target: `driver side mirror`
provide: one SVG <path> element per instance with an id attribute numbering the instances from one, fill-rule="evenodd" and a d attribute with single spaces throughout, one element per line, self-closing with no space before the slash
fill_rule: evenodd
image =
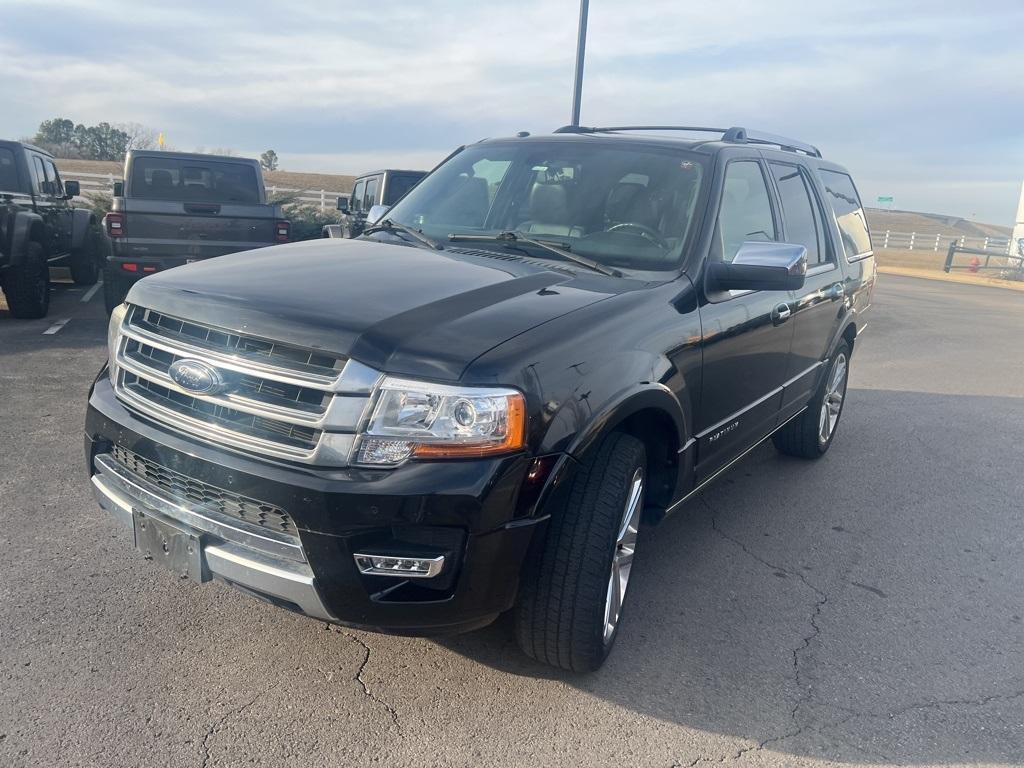
<path id="1" fill-rule="evenodd" d="M 64 183 L 65 196 L 69 199 L 76 197 L 80 195 L 80 182 L 73 180 L 66 180 Z"/>
<path id="2" fill-rule="evenodd" d="M 371 207 L 366 215 L 365 222 L 366 226 L 371 226 L 382 220 L 389 210 L 389 206 L 377 204 Z"/>
<path id="3" fill-rule="evenodd" d="M 349 214 L 349 201 L 348 197 L 343 197 L 339 196 L 337 199 L 337 203 L 336 206 L 338 211 L 345 215 Z"/>
<path id="4" fill-rule="evenodd" d="M 716 290 L 727 291 L 732 290 L 783 291 L 798 290 L 803 287 L 807 270 L 807 252 L 805 246 L 783 243 L 750 241 L 742 243 L 732 262 L 710 262 L 708 273 L 709 279 Z"/>

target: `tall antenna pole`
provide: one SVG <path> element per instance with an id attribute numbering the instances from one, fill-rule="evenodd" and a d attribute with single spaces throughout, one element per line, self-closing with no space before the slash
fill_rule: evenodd
<path id="1" fill-rule="evenodd" d="M 580 126 L 580 112 L 587 28 L 589 0 L 581 0 L 575 73 L 571 125 Z"/>

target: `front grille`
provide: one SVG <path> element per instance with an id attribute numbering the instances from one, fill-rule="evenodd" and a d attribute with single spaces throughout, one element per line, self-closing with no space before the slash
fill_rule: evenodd
<path id="1" fill-rule="evenodd" d="M 139 307 L 129 307 L 117 343 L 115 389 L 125 406 L 158 423 L 237 450 L 305 463 L 347 464 L 345 445 L 349 444 L 370 394 L 366 367 L 359 367 L 359 385 L 347 392 L 345 376 L 351 365 L 344 357 L 222 330 Z M 172 378 L 172 366 L 181 360 L 197 361 L 217 371 L 218 387 L 209 393 L 190 392 Z M 329 433 L 343 433 L 349 441 L 325 438 Z"/>
<path id="2" fill-rule="evenodd" d="M 317 351 L 305 349 L 258 338 L 241 335 L 173 317 L 151 310 L 135 308 L 131 322 L 139 327 L 156 332 L 160 335 L 192 345 L 198 345 L 229 354 L 240 354 L 246 357 L 263 358 L 277 366 L 291 370 L 316 372 L 326 375 L 336 375 L 338 366 L 344 359 Z"/>
<path id="3" fill-rule="evenodd" d="M 120 446 L 115 446 L 112 453 L 115 461 L 131 474 L 163 491 L 172 500 L 179 503 L 188 502 L 259 528 L 298 537 L 294 522 L 288 513 L 274 505 L 218 488 L 191 478 L 138 455 Z"/>

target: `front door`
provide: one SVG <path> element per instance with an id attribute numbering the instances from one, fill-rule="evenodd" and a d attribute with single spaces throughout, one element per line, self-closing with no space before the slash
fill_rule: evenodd
<path id="1" fill-rule="evenodd" d="M 700 309 L 703 339 L 703 374 L 700 405 L 696 421 L 697 456 L 696 482 L 703 482 L 775 428 L 788 367 L 794 325 L 788 320 L 794 296 L 785 291 L 746 291 L 706 296 Z M 762 163 L 755 159 L 731 160 L 725 170 L 722 196 L 709 259 L 732 261 L 743 242 L 780 240 L 780 228 Z"/>

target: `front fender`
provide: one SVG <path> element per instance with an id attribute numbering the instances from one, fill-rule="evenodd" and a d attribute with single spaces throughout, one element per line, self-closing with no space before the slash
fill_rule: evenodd
<path id="1" fill-rule="evenodd" d="M 95 214 L 90 210 L 82 208 L 74 208 L 72 211 L 72 231 L 71 246 L 72 250 L 81 248 L 90 225 L 95 224 Z"/>

